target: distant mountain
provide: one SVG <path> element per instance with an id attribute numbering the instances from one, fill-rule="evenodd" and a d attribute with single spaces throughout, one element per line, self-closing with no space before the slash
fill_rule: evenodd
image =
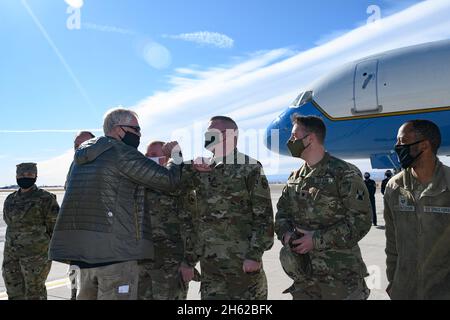
<path id="1" fill-rule="evenodd" d="M 285 184 L 289 176 L 289 174 L 281 174 L 279 175 L 268 175 L 267 178 L 269 182 L 269 183 L 274 184 L 279 184 L 277 183 Z"/>
<path id="2" fill-rule="evenodd" d="M 0 187 L 0 190 L 12 190 L 19 189 L 19 186 L 17 185 L 9 185 L 11 186 L 6 186 Z M 42 185 L 37 187 L 46 189 L 51 188 L 63 188 L 63 186 L 57 185 L 52 185 L 46 186 L 48 185 Z"/>

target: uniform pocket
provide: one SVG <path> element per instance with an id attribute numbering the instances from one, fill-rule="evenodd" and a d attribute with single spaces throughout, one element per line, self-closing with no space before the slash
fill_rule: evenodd
<path id="1" fill-rule="evenodd" d="M 98 268 L 98 277 L 99 281 L 98 284 L 99 300 L 124 300 L 137 299 L 137 282 L 139 274 L 139 266 L 136 261 L 129 261 L 131 262 L 120 263 Z"/>

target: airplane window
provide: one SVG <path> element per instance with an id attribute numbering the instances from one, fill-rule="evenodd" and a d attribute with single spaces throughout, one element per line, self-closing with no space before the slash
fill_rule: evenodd
<path id="1" fill-rule="evenodd" d="M 313 92 L 311 91 L 305 91 L 307 92 L 302 92 L 293 102 L 290 107 L 292 108 L 296 108 L 300 107 L 309 102 L 312 101 Z"/>
<path id="2" fill-rule="evenodd" d="M 299 94 L 296 99 L 292 102 L 290 106 L 292 107 L 296 107 L 298 104 L 298 103 L 301 99 L 304 93 L 305 92 L 303 92 Z"/>

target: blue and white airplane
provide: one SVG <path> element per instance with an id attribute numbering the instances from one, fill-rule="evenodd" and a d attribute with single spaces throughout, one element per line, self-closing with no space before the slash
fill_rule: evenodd
<path id="1" fill-rule="evenodd" d="M 433 121 L 440 127 L 443 139 L 439 155 L 450 155 L 450 39 L 393 50 L 365 58 L 345 65 L 307 87 L 295 100 L 292 105 L 272 122 L 266 130 L 266 147 L 275 152 L 285 155 L 290 155 L 286 145 L 292 131 L 291 116 L 295 113 L 306 115 L 316 115 L 322 117 L 327 127 L 326 148 L 333 155 L 347 159 L 357 159 L 370 158 L 373 169 L 386 169 L 399 168 L 398 159 L 394 151 L 398 129 L 404 122 L 414 119 L 427 119 Z M 272 150 L 278 146 L 280 150 Z M 275 137 L 278 141 L 272 141 Z M 280 134 L 271 135 L 276 132 Z"/>

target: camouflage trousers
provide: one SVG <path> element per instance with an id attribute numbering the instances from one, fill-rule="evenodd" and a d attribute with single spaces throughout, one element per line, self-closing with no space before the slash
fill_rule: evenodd
<path id="1" fill-rule="evenodd" d="M 138 296 L 139 300 L 187 300 L 188 284 L 184 284 L 181 278 L 179 271 L 180 262 L 177 260 L 170 260 L 162 262 L 148 261 L 141 261 L 139 265 L 139 275 Z"/>
<path id="2" fill-rule="evenodd" d="M 303 281 L 295 281 L 293 285 L 283 293 L 290 293 L 294 300 L 366 300 L 369 296 L 370 292 L 363 278 L 359 281 L 350 281 L 352 282 L 326 278 L 315 278 L 317 279 L 310 278 Z"/>
<path id="3" fill-rule="evenodd" d="M 2 271 L 8 297 L 9 300 L 47 300 L 47 292 L 45 282 L 50 271 L 51 267 L 51 261 L 48 260 L 47 252 L 41 255 L 24 257 L 10 252 L 9 248 L 5 248 Z"/>
<path id="4" fill-rule="evenodd" d="M 244 273 L 242 269 L 242 264 L 238 263 L 233 266 L 215 262 L 208 259 L 202 259 L 200 263 L 201 267 L 201 286 L 200 288 L 202 300 L 267 300 L 268 291 L 266 274 L 262 268 L 259 272 L 250 274 Z"/>

